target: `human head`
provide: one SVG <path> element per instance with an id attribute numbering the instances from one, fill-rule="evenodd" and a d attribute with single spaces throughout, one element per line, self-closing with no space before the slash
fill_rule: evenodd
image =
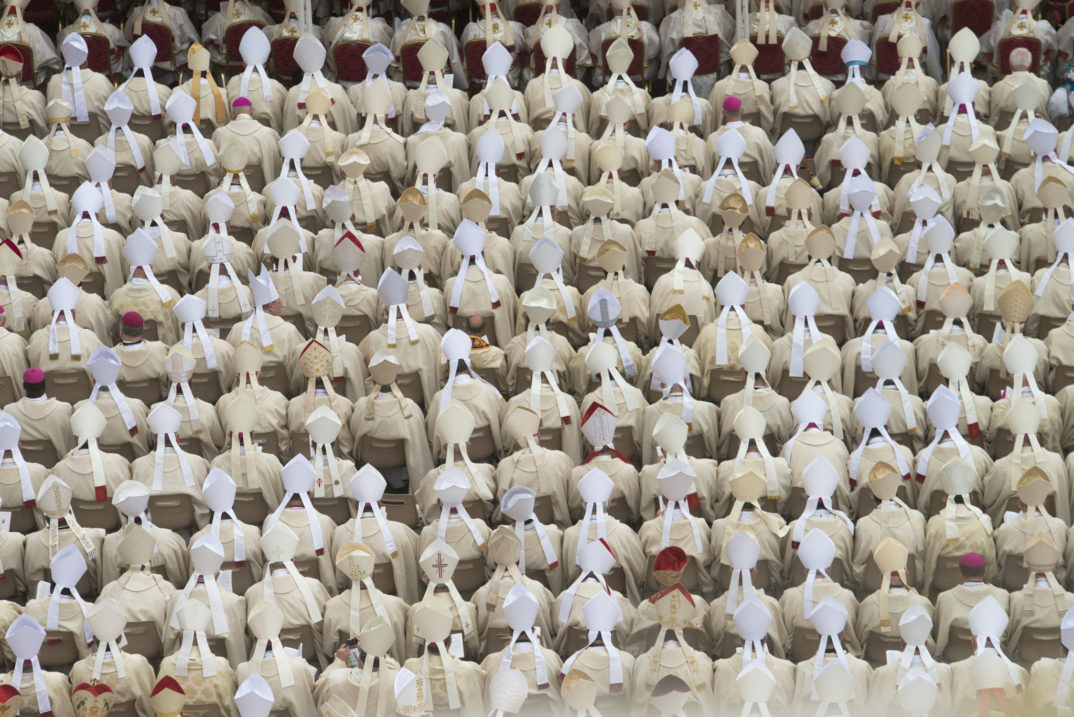
<path id="1" fill-rule="evenodd" d="M 25 371 L 22 378 L 25 393 L 28 398 L 38 398 L 45 395 L 45 375 L 42 369 L 33 365 Z"/>
<path id="2" fill-rule="evenodd" d="M 245 97 L 237 97 L 232 103 L 232 114 L 233 118 L 237 118 L 243 115 L 253 115 L 253 106 L 250 100 Z"/>
<path id="3" fill-rule="evenodd" d="M 728 96 L 724 101 L 722 106 L 726 121 L 741 121 L 742 114 L 741 107 L 741 100 L 735 96 Z"/>
<path id="4" fill-rule="evenodd" d="M 983 556 L 977 553 L 968 553 L 963 555 L 959 562 L 959 570 L 961 578 L 963 582 L 970 582 L 981 581 L 985 578 L 986 566 Z"/>
<path id="5" fill-rule="evenodd" d="M 141 341 L 144 331 L 144 321 L 141 315 L 137 312 L 133 311 L 128 311 L 121 317 L 120 328 L 120 337 L 122 341 L 131 342 Z"/>
<path id="6" fill-rule="evenodd" d="M 1023 47 L 1017 47 L 1010 52 L 1009 59 L 1010 68 L 1012 72 L 1028 71 L 1032 62 L 1032 55 L 1030 51 Z"/>

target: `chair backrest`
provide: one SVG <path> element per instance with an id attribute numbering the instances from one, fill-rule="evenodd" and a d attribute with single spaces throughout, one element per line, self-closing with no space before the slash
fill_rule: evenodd
<path id="1" fill-rule="evenodd" d="M 622 594 L 626 594 L 626 577 L 622 566 L 616 564 L 605 576 L 605 580 L 608 586 L 613 590 Z"/>
<path id="2" fill-rule="evenodd" d="M 1055 365 L 1051 380 L 1051 385 L 1052 389 L 1056 395 L 1064 388 L 1074 383 L 1074 366 L 1064 365 Z"/>
<path id="3" fill-rule="evenodd" d="M 142 35 L 149 36 L 156 46 L 157 50 L 155 64 L 159 66 L 168 65 L 175 66 L 175 59 L 173 53 L 173 35 L 171 29 L 165 25 L 153 22 L 149 18 L 142 16 Z M 137 40 L 140 34 L 132 39 Z"/>
<path id="4" fill-rule="evenodd" d="M 242 38 L 250 27 L 263 27 L 263 23 L 254 21 L 245 21 L 237 23 L 230 24 L 225 31 L 225 71 L 228 75 L 241 73 L 245 67 L 245 63 L 242 59 L 239 49 Z"/>
<path id="5" fill-rule="evenodd" d="M 358 42 L 340 42 L 332 47 L 332 54 L 337 72 L 337 76 L 340 82 L 355 83 L 365 81 L 368 71 L 363 55 L 366 50 L 370 47 L 370 43 L 357 41 Z M 480 42 L 484 46 L 484 39 Z"/>
<path id="6" fill-rule="evenodd" d="M 333 185 L 334 181 L 333 171 L 331 166 L 327 164 L 316 166 L 303 167 L 304 173 L 309 180 L 314 183 L 325 189 Z M 316 215 L 308 215 L 303 218 L 309 220 L 315 225 L 312 227 L 305 227 L 310 229 L 315 233 L 322 227 L 316 224 L 318 220 Z"/>
<path id="7" fill-rule="evenodd" d="M 536 22 L 540 14 L 542 7 L 542 3 L 538 2 L 520 2 L 516 7 L 514 12 L 513 19 L 527 27 L 532 27 Z M 535 49 L 539 48 L 538 44 Z"/>
<path id="8" fill-rule="evenodd" d="M 54 669 L 72 665 L 79 659 L 79 653 L 74 634 L 67 630 L 47 630 L 45 640 L 42 645 L 38 656 L 42 669 Z"/>
<path id="9" fill-rule="evenodd" d="M 540 494 L 535 497 L 534 504 L 534 515 L 541 524 L 548 525 L 556 522 L 556 518 L 550 494 Z"/>
<path id="10" fill-rule="evenodd" d="M 134 398 L 142 400 L 147 406 L 151 406 L 160 401 L 164 395 L 158 378 L 130 380 L 117 379 L 117 384 L 126 398 Z M 146 337 L 146 340 L 158 340 L 154 338 Z M 148 319 L 143 323 L 148 324 Z M 156 325 L 154 321 L 154 332 Z"/>
<path id="11" fill-rule="evenodd" d="M 681 38 L 681 46 L 694 54 L 698 62 L 697 75 L 709 75 L 719 71 L 721 62 L 721 39 L 718 34 L 702 35 Z"/>
<path id="12" fill-rule="evenodd" d="M 390 595 L 397 595 L 397 588 L 391 562 L 383 562 L 375 565 L 374 569 L 373 580 L 374 584 L 382 593 Z"/>
<path id="13" fill-rule="evenodd" d="M 155 525 L 173 530 L 187 530 L 196 527 L 193 503 L 190 495 L 186 493 L 158 494 L 149 496 L 149 506 Z"/>
<path id="14" fill-rule="evenodd" d="M 348 342 L 354 343 L 356 345 L 375 328 L 372 321 L 369 316 L 362 314 L 344 314 L 337 326 L 337 334 L 344 334 Z"/>
<path id="15" fill-rule="evenodd" d="M 485 561 L 483 557 L 479 557 L 466 560 L 460 560 L 454 573 L 453 580 L 460 593 L 466 598 L 484 584 L 487 579 Z"/>
<path id="16" fill-rule="evenodd" d="M 10 600 L 18 598 L 24 598 L 20 591 L 18 586 L 19 580 L 16 572 L 12 569 L 8 568 L 3 573 L 3 577 L 0 581 L 0 599 L 5 600 Z"/>
<path id="17" fill-rule="evenodd" d="M 33 125 L 28 123 L 25 128 L 21 127 L 17 122 L 13 122 L 4 126 L 4 132 L 20 140 L 24 140 L 34 133 Z"/>
<path id="18" fill-rule="evenodd" d="M 318 580 L 321 579 L 318 556 L 310 556 L 302 558 L 295 558 L 293 562 L 301 575 Z"/>
<path id="19" fill-rule="evenodd" d="M 482 57 L 487 48 L 485 38 L 468 41 L 463 48 L 463 54 L 467 72 L 469 76 L 471 91 L 478 92 L 483 88 L 487 80 L 487 75 L 484 69 Z"/>
<path id="20" fill-rule="evenodd" d="M 1058 627 L 1025 627 L 1022 632 L 1020 641 L 1018 645 L 1018 654 L 1025 663 L 1031 664 L 1042 658 L 1061 658 L 1064 653 L 1060 640 L 1060 631 Z"/>
<path id="21" fill-rule="evenodd" d="M 100 528 L 109 533 L 120 528 L 120 517 L 116 509 L 111 502 L 106 500 L 102 502 L 72 498 L 71 507 L 79 524 L 86 528 Z"/>
<path id="22" fill-rule="evenodd" d="M 423 44 L 419 42 L 413 42 L 403 46 L 400 53 L 400 62 L 403 72 L 404 82 L 409 89 L 417 88 L 421 81 L 424 71 L 421 63 L 418 58 L 418 54 Z"/>
<path id="23" fill-rule="evenodd" d="M 273 77 L 287 87 L 294 85 L 292 78 L 293 74 L 301 71 L 293 55 L 298 38 L 281 37 L 275 39 L 271 42 L 270 57 L 270 62 Z"/>
<path id="24" fill-rule="evenodd" d="M 539 44 L 534 47 L 531 54 L 534 76 L 542 74 L 546 71 L 547 59 L 542 50 Z M 575 76 L 576 64 L 575 52 L 572 51 L 570 56 L 566 58 L 562 58 L 564 70 L 567 75 Z"/>
<path id="25" fill-rule="evenodd" d="M 238 519 L 244 523 L 255 525 L 262 525 L 270 510 L 260 490 L 237 489 L 233 507 Z"/>
<path id="26" fill-rule="evenodd" d="M 353 517 L 353 510 L 352 512 L 353 501 L 346 497 L 342 496 L 338 497 L 323 497 L 319 498 L 315 497 L 311 498 L 311 502 L 317 511 L 331 518 L 335 524 L 340 525 L 345 523 Z"/>
<path id="27" fill-rule="evenodd" d="M 968 627 L 958 626 L 951 626 L 949 632 L 948 641 L 941 656 L 949 662 L 953 662 L 964 659 L 971 656 L 974 652 L 974 646 L 972 634 Z"/>
<path id="28" fill-rule="evenodd" d="M 316 648 L 317 644 L 314 637 L 312 626 L 308 624 L 304 624 L 293 627 L 288 627 L 281 629 L 279 635 L 281 640 L 285 646 L 298 649 L 300 647 L 303 658 L 308 660 L 312 658 L 316 655 Z"/>
<path id="29" fill-rule="evenodd" d="M 483 642 L 485 654 L 491 654 L 505 648 L 510 641 L 512 634 L 512 630 L 508 627 L 489 627 L 486 629 Z"/>
<path id="30" fill-rule="evenodd" d="M 705 435 L 699 431 L 688 435 L 684 450 L 688 456 L 701 459 L 706 458 L 715 458 L 715 456 L 710 454 Z"/>
<path id="31" fill-rule="evenodd" d="M 876 23 L 881 16 L 894 12 L 902 4 L 897 0 L 889 0 L 882 2 L 878 2 L 874 5 L 872 15 L 872 22 Z M 992 18 L 990 14 L 988 18 Z"/>
<path id="32" fill-rule="evenodd" d="M 187 453 L 204 458 L 204 445 L 198 437 L 193 435 L 189 435 L 183 436 L 181 435 L 177 436 L 179 448 Z"/>
<path id="33" fill-rule="evenodd" d="M 160 634 L 155 623 L 150 620 L 144 620 L 137 623 L 127 623 L 124 633 L 127 637 L 127 645 L 124 649 L 129 653 L 143 656 L 148 660 L 155 660 L 164 654 L 164 648 L 160 640 Z"/>
<path id="34" fill-rule="evenodd" d="M 246 590 L 256 582 L 254 578 L 251 565 L 247 562 L 243 565 L 239 566 L 233 561 L 225 561 L 221 569 L 230 571 L 232 592 L 238 595 L 244 595 Z"/>
<path id="35" fill-rule="evenodd" d="M 206 195 L 211 188 L 208 176 L 205 172 L 199 171 L 191 172 L 185 169 L 184 172 L 177 174 L 173 176 L 173 183 L 177 186 L 190 191 L 200 196 Z"/>
<path id="36" fill-rule="evenodd" d="M 471 436 L 468 446 L 468 453 L 472 461 L 481 462 L 496 455 L 497 450 L 490 425 L 486 424 L 475 429 Z"/>
<path id="37" fill-rule="evenodd" d="M 146 135 L 151 141 L 155 143 L 166 136 L 166 132 L 160 117 L 155 118 L 150 115 L 140 115 L 136 113 L 131 115 L 128 125 L 132 131 Z M 176 227 L 169 225 L 171 228 L 176 229 Z"/>
<path id="38" fill-rule="evenodd" d="M 0 378 L 0 407 L 8 405 L 14 402 L 17 398 L 15 388 L 15 376 L 3 375 Z"/>
<path id="39" fill-rule="evenodd" d="M 183 717 L 224 717 L 219 705 L 215 703 L 197 703 L 191 704 L 189 701 L 184 704 L 182 712 Z"/>
<path id="40" fill-rule="evenodd" d="M 767 561 L 759 560 L 751 576 L 751 583 L 755 589 L 768 589 L 771 584 L 771 570 Z M 720 591 L 725 591 L 729 589 L 732 570 L 731 565 L 721 565 L 717 574 L 717 584 Z"/>
<path id="41" fill-rule="evenodd" d="M 385 494 L 380 501 L 385 510 L 389 520 L 396 521 L 413 528 L 418 528 L 421 523 L 414 495 L 407 493 L 401 494 Z"/>
<path id="42" fill-rule="evenodd" d="M 642 72 L 645 66 L 645 47 L 639 38 L 627 38 L 626 43 L 630 48 L 634 54 L 634 59 L 630 61 L 630 67 L 626 69 L 626 74 L 636 83 L 643 82 Z M 614 34 L 600 44 L 600 62 L 606 74 L 611 71 L 608 68 L 608 49 L 615 40 L 618 40 Z"/>
<path id="43" fill-rule="evenodd" d="M 563 654 L 572 655 L 584 648 L 588 645 L 588 634 L 587 630 L 577 627 L 568 628 L 566 637 L 563 648 Z"/>
<path id="44" fill-rule="evenodd" d="M 141 175 L 135 166 L 123 164 L 116 167 L 112 177 L 112 187 L 118 192 L 131 195 L 143 184 Z"/>
<path id="45" fill-rule="evenodd" d="M 735 369 L 715 367 L 709 370 L 707 395 L 709 400 L 718 403 L 727 396 L 742 390 L 744 383 L 744 371 L 739 368 Z"/>
<path id="46" fill-rule="evenodd" d="M 224 393 L 221 385 L 220 374 L 214 370 L 194 373 L 190 380 L 190 386 L 193 393 L 196 398 L 211 404 L 215 404 Z"/>
<path id="47" fill-rule="evenodd" d="M 139 717 L 137 701 L 132 699 L 127 701 L 114 703 L 108 713 L 108 717 Z"/>
<path id="48" fill-rule="evenodd" d="M 30 232 L 30 238 L 33 243 L 44 248 L 51 250 L 55 240 L 58 230 L 57 225 L 51 221 L 35 220 Z M 81 285 L 85 290 L 85 281 L 89 279 L 89 274 Z"/>
<path id="49" fill-rule="evenodd" d="M 879 631 L 870 632 L 866 640 L 864 655 L 865 659 L 875 666 L 887 664 L 886 655 L 889 650 L 901 651 L 903 644 L 897 630 L 893 630 L 890 635 Z"/>
<path id="50" fill-rule="evenodd" d="M 214 656 L 222 656 L 226 655 L 226 637 L 220 636 L 209 636 L 207 639 L 208 645 L 210 650 Z M 186 709 L 184 708 L 184 713 Z"/>
<path id="51" fill-rule="evenodd" d="M 74 404 L 88 397 L 93 387 L 93 382 L 85 370 L 80 369 L 58 371 L 46 371 L 46 391 L 48 395 L 69 403 Z"/>
<path id="52" fill-rule="evenodd" d="M 961 579 L 958 563 L 962 554 L 957 555 L 941 555 L 938 560 L 933 576 L 932 586 L 929 586 L 934 595 L 951 588 L 960 583 Z"/>
<path id="53" fill-rule="evenodd" d="M 819 645 L 819 636 L 812 626 L 805 626 L 799 625 L 794 628 L 790 651 L 788 657 L 796 662 L 801 662 L 810 659 L 816 655 Z"/>
<path id="54" fill-rule="evenodd" d="M 660 277 L 665 275 L 673 269 L 677 260 L 672 257 L 668 257 L 646 256 L 643 261 L 644 265 L 644 282 L 647 288 L 651 291 Z"/>
<path id="55" fill-rule="evenodd" d="M 412 400 L 424 409 L 424 394 L 421 379 L 420 371 L 417 371 L 397 374 L 396 383 L 403 395 Z"/>
<path id="56" fill-rule="evenodd" d="M 1023 48 L 1029 50 L 1031 54 L 1031 60 L 1029 72 L 1036 74 L 1041 66 L 1043 51 L 1041 40 L 1034 36 L 1020 36 L 1016 37 L 1007 37 L 1000 40 L 997 51 L 1000 74 L 1005 76 L 1011 73 L 1010 62 L 1010 53 L 1017 48 Z"/>
<path id="57" fill-rule="evenodd" d="M 11 511 L 11 521 L 9 531 L 14 532 L 29 534 L 37 529 L 34 510 L 23 505 L 13 505 Z"/>
<path id="58" fill-rule="evenodd" d="M 757 59 L 753 61 L 753 70 L 757 77 L 764 79 L 771 77 L 782 77 L 785 69 L 786 59 L 783 54 L 783 32 L 775 35 L 775 44 L 767 43 L 768 35 L 758 39 L 756 33 L 749 39 L 757 48 Z"/>
<path id="59" fill-rule="evenodd" d="M 288 391 L 286 372 L 284 366 L 279 363 L 265 363 L 262 366 L 258 379 L 261 385 L 285 395 L 287 395 Z"/>
<path id="60" fill-rule="evenodd" d="M 549 426 L 543 425 L 539 428 L 538 443 L 543 447 L 550 450 L 562 450 L 563 446 L 563 433 L 562 426 L 556 425 Z"/>
<path id="61" fill-rule="evenodd" d="M 901 63 L 901 58 L 899 58 L 897 48 L 897 42 L 893 42 L 885 36 L 880 36 L 876 42 L 876 50 L 875 61 L 877 74 L 882 77 L 886 77 L 894 75 L 897 71 Z"/>
<path id="62" fill-rule="evenodd" d="M 379 469 L 392 468 L 399 468 L 406 465 L 406 458 L 405 441 L 401 438 L 380 438 L 367 434 L 359 438 L 359 447 L 362 460 Z"/>

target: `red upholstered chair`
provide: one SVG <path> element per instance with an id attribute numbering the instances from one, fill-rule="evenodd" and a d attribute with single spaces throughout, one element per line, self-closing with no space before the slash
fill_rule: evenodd
<path id="1" fill-rule="evenodd" d="M 272 40 L 269 60 L 273 69 L 273 76 L 284 85 L 289 87 L 292 83 L 292 74 L 301 69 L 294 57 L 294 50 L 298 40 L 298 37 L 280 37 Z"/>
<path id="2" fill-rule="evenodd" d="M 846 76 L 846 67 L 841 57 L 841 53 L 848 41 L 842 37 L 829 36 L 827 43 L 827 50 L 822 52 L 819 48 L 820 37 L 812 37 L 813 47 L 810 58 L 810 63 L 818 74 L 829 78 Z"/>
<path id="3" fill-rule="evenodd" d="M 878 74 L 884 77 L 894 75 L 897 71 L 900 65 L 900 60 L 897 49 L 897 42 L 892 42 L 886 37 L 880 37 L 877 41 L 875 60 Z"/>
<path id="4" fill-rule="evenodd" d="M 819 18 L 825 13 L 825 4 L 826 3 L 814 0 L 805 8 L 805 20 L 808 22 Z"/>
<path id="5" fill-rule="evenodd" d="M 1041 17 L 1048 20 L 1056 28 L 1060 27 L 1069 19 L 1074 16 L 1074 0 L 1046 0 L 1042 3 L 1041 10 Z"/>
<path id="6" fill-rule="evenodd" d="M 777 34 L 776 42 L 772 44 L 761 42 L 757 35 L 753 35 L 750 39 L 758 51 L 757 57 L 753 64 L 754 71 L 758 78 L 769 80 L 781 77 L 785 74 L 785 57 L 782 51 L 782 44 L 785 37 L 781 34 Z"/>
<path id="7" fill-rule="evenodd" d="M 340 42 L 332 47 L 332 55 L 338 78 L 341 82 L 349 82 L 354 83 L 364 81 L 368 71 L 363 56 L 364 52 L 372 45 L 368 42 L 356 41 L 358 42 Z"/>
<path id="8" fill-rule="evenodd" d="M 952 36 L 964 27 L 970 28 L 976 36 L 981 36 L 990 29 L 995 12 L 995 4 L 993 0 L 956 0 L 953 4 L 950 21 L 951 27 L 950 31 Z"/>
<path id="9" fill-rule="evenodd" d="M 879 2 L 874 5 L 872 15 L 872 21 L 875 25 L 879 17 L 894 12 L 899 7 L 901 3 L 896 1 L 888 1 L 886 2 Z"/>
<path id="10" fill-rule="evenodd" d="M 487 78 L 482 59 L 485 52 L 488 48 L 484 39 L 479 39 L 468 42 L 463 48 L 464 61 L 470 80 L 471 91 L 476 92 L 480 91 L 485 85 Z M 516 67 L 518 60 L 514 53 L 515 45 L 511 45 L 508 49 L 513 58 L 512 67 Z"/>
<path id="11" fill-rule="evenodd" d="M 516 6 L 513 19 L 527 27 L 532 27 L 536 22 L 541 13 L 543 5 L 541 2 L 522 2 Z"/>
<path id="12" fill-rule="evenodd" d="M 635 2 L 632 6 L 640 22 L 648 21 L 649 17 L 649 9 L 648 5 Z M 606 15 L 606 20 L 610 20 L 619 12 L 609 4 Z"/>
<path id="13" fill-rule="evenodd" d="M 96 8 L 95 13 L 100 20 L 104 22 L 111 22 L 117 26 L 120 24 L 116 20 L 118 10 L 116 0 L 99 0 Z"/>
<path id="14" fill-rule="evenodd" d="M 227 27 L 224 38 L 225 52 L 225 74 L 230 75 L 239 74 L 243 72 L 245 65 L 239 50 L 242 37 L 252 27 L 262 28 L 264 23 L 250 21 L 233 24 Z"/>
<path id="15" fill-rule="evenodd" d="M 284 18 L 286 14 L 286 7 L 283 0 L 268 0 L 266 9 L 275 23 L 280 23 Z"/>
<path id="16" fill-rule="evenodd" d="M 1021 37 L 1008 37 L 1001 40 L 998 47 L 998 66 L 1000 75 L 1004 76 L 1011 73 L 1009 60 L 1010 54 L 1015 48 L 1024 48 L 1030 51 L 1031 55 L 1030 73 L 1036 74 L 1044 61 L 1042 45 L 1040 40 L 1034 36 L 1025 36 Z"/>
<path id="17" fill-rule="evenodd" d="M 536 76 L 544 73 L 546 69 L 547 60 L 539 44 L 534 49 L 532 53 L 534 72 Z M 576 59 L 573 51 L 569 57 L 563 59 L 563 68 L 565 73 L 570 76 L 574 76 L 576 68 Z"/>
<path id="18" fill-rule="evenodd" d="M 57 22 L 59 19 L 59 4 L 48 0 L 31 0 L 23 10 L 22 14 L 24 21 L 36 24 L 44 24 Z"/>
<path id="19" fill-rule="evenodd" d="M 644 43 L 640 39 L 633 38 L 627 39 L 627 43 L 633 53 L 633 58 L 626 74 L 637 84 L 643 82 L 643 77 L 645 57 Z M 601 47 L 601 52 L 603 67 L 605 74 L 609 73 L 606 57 L 608 50 L 617 37 L 609 37 L 604 40 Z"/>
<path id="20" fill-rule="evenodd" d="M 161 24 L 151 22 L 143 17 L 141 35 L 137 35 L 132 39 L 136 40 L 142 35 L 148 36 L 154 43 L 157 49 L 155 64 L 159 66 L 166 66 L 178 72 L 183 69 L 177 61 L 173 52 L 173 34 L 169 27 Z"/>
<path id="21" fill-rule="evenodd" d="M 103 35 L 92 33 L 81 33 L 88 49 L 87 67 L 93 71 L 112 76 L 112 60 L 116 52 L 108 38 Z"/>
<path id="22" fill-rule="evenodd" d="M 719 35 L 714 34 L 706 36 L 682 37 L 681 45 L 692 53 L 698 62 L 697 75 L 706 75 L 718 72 L 720 68 L 720 61 L 721 39 Z"/>
<path id="23" fill-rule="evenodd" d="M 450 6 L 447 0 L 433 0 L 430 4 L 428 14 L 429 18 L 446 24 L 450 24 L 452 19 Z"/>
<path id="24" fill-rule="evenodd" d="M 417 88 L 421 81 L 424 70 L 418 56 L 418 54 L 424 44 L 420 42 L 413 42 L 403 46 L 401 53 L 401 65 L 403 70 L 404 82 L 409 89 Z"/>

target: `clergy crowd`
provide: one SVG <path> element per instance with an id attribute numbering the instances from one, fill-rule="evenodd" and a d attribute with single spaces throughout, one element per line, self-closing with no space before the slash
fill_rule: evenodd
<path id="1" fill-rule="evenodd" d="M 0 717 L 388 717 L 395 715 L 642 717 L 1068 716 L 1074 707 L 1074 223 L 1074 3 L 1051 0 L 491 0 L 209 1 L 4 0 L 0 35 Z"/>

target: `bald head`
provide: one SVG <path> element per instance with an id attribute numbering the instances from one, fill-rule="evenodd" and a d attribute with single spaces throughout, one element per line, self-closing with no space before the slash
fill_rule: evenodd
<path id="1" fill-rule="evenodd" d="M 469 334 L 474 335 L 481 335 L 485 331 L 486 325 L 485 317 L 475 314 L 466 318 L 466 329 Z"/>
<path id="2" fill-rule="evenodd" d="M 1012 72 L 1028 71 L 1032 62 L 1032 55 L 1030 51 L 1023 47 L 1018 47 L 1011 51 L 1009 57 L 1009 64 Z"/>

